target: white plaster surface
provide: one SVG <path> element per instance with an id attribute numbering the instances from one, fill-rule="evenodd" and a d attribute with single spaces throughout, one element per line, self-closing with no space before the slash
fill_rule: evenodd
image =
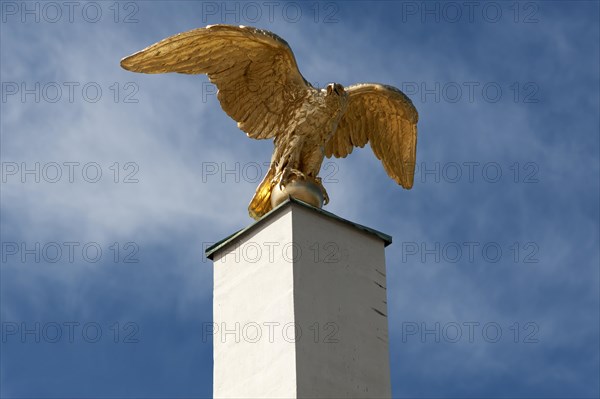
<path id="1" fill-rule="evenodd" d="M 372 398 L 391 397 L 389 361 L 384 242 L 378 237 L 298 204 L 288 204 L 287 208 L 274 215 L 218 251 L 214 257 L 214 398 Z"/>

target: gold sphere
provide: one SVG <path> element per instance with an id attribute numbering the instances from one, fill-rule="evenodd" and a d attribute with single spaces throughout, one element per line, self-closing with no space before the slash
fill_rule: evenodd
<path id="1" fill-rule="evenodd" d="M 271 203 L 273 208 L 277 207 L 277 206 L 289 198 L 290 196 L 307 203 L 318 208 L 322 208 L 324 200 L 323 193 L 318 185 L 308 180 L 294 180 L 287 182 L 281 189 L 278 183 L 274 185 L 271 195 Z"/>

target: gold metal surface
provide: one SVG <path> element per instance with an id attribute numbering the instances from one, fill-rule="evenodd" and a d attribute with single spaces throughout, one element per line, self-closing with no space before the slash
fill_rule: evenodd
<path id="1" fill-rule="evenodd" d="M 323 192 L 320 186 L 309 180 L 302 180 L 296 179 L 288 182 L 285 186 L 277 184 L 274 185 L 271 194 L 271 202 L 272 208 L 276 208 L 280 204 L 284 202 L 290 196 L 305 202 L 317 208 L 322 208 L 324 200 Z"/>
<path id="2" fill-rule="evenodd" d="M 392 86 L 370 83 L 345 87 L 335 82 L 320 90 L 309 84 L 299 72 L 294 55 L 286 42 L 273 33 L 251 27 L 223 25 L 212 25 L 171 36 L 121 60 L 121 67 L 131 71 L 145 73 L 165 73 L 206 74 L 218 89 L 218 98 L 223 109 L 251 139 L 274 139 L 275 147 L 267 174 L 257 189 L 248 209 L 251 217 L 258 219 L 272 209 L 277 200 L 289 196 L 305 196 L 300 200 L 315 200 L 314 186 L 320 190 L 323 198 L 317 206 L 330 200 L 318 176 L 324 157 L 345 158 L 356 147 L 362 147 L 368 143 L 390 177 L 403 187 L 409 190 L 413 184 L 416 150 L 418 113 L 408 97 Z M 272 201 L 271 196 L 275 189 L 277 198 Z"/>

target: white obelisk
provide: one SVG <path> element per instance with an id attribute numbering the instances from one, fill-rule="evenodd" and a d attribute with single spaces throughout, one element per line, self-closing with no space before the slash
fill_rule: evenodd
<path id="1" fill-rule="evenodd" d="M 391 398 L 389 361 L 385 258 L 384 247 L 391 243 L 391 237 L 345 220 L 296 200 L 290 199 L 263 217 L 260 221 L 207 249 L 206 254 L 214 263 L 213 341 L 214 345 L 214 398 Z"/>

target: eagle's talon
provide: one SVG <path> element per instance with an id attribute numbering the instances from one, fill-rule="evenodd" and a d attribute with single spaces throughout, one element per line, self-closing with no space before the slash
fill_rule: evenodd
<path id="1" fill-rule="evenodd" d="M 281 189 L 281 185 L 285 185 L 287 183 L 292 180 L 293 176 L 294 177 L 299 180 L 307 180 L 307 176 L 304 173 L 297 169 L 291 168 L 286 168 L 282 173 L 280 181 L 280 187 Z"/>
<path id="2" fill-rule="evenodd" d="M 302 172 L 300 170 L 294 169 L 289 169 L 289 171 L 290 175 L 295 176 L 297 179 L 302 180 L 307 180 L 307 176 Z"/>
<path id="3" fill-rule="evenodd" d="M 323 203 L 324 205 L 328 204 L 330 199 L 329 198 L 328 194 L 323 184 L 322 183 L 322 179 L 319 177 L 315 177 L 314 179 L 316 184 L 318 185 L 323 195 Z"/>
<path id="4" fill-rule="evenodd" d="M 324 188 L 325 187 L 321 187 L 323 195 L 324 201 L 323 199 L 323 204 L 326 205 L 329 203 L 330 199 L 327 192 Z"/>

